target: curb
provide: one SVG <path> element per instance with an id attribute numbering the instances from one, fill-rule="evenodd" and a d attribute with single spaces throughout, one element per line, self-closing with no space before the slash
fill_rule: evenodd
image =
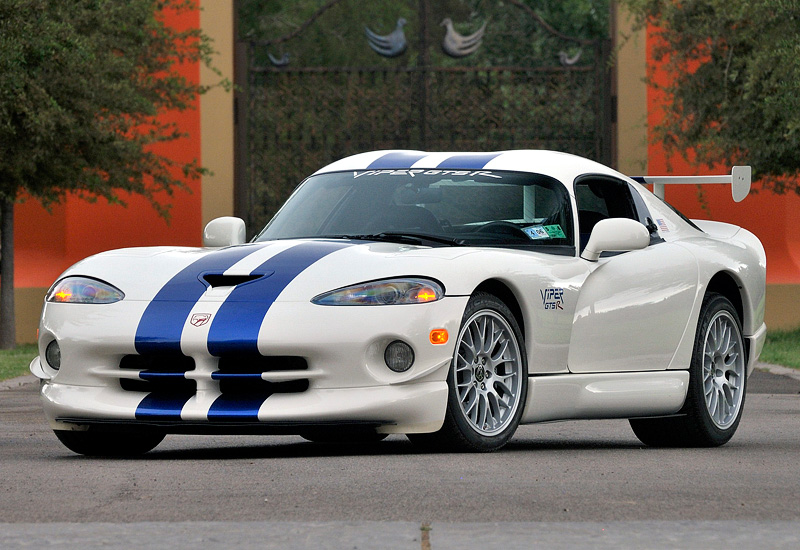
<path id="1" fill-rule="evenodd" d="M 31 374 L 29 374 L 2 381 L 0 381 L 0 391 L 4 390 L 15 389 L 25 385 L 31 384 L 36 382 L 37 378 Z"/>
<path id="2" fill-rule="evenodd" d="M 756 362 L 755 369 L 768 372 L 772 374 L 785 376 L 800 381 L 800 370 L 761 362 Z"/>

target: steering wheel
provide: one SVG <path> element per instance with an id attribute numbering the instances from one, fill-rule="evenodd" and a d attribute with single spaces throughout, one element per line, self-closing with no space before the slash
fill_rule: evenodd
<path id="1" fill-rule="evenodd" d="M 478 233 L 492 233 L 510 236 L 519 239 L 530 240 L 530 237 L 520 228 L 515 224 L 511 222 L 500 220 L 496 221 L 493 221 L 479 227 L 475 232 Z"/>

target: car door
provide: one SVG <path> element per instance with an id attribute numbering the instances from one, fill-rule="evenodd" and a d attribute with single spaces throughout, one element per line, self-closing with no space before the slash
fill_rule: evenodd
<path id="1" fill-rule="evenodd" d="M 579 290 L 574 317 L 568 357 L 568 369 L 575 373 L 659 370 L 667 368 L 685 332 L 697 291 L 698 267 L 694 258 L 684 247 L 663 241 L 659 236 L 637 191 L 628 182 L 605 176 L 590 176 L 576 179 L 575 187 L 581 250 L 585 245 L 593 225 L 602 219 L 612 217 L 627 217 L 651 226 L 651 244 L 644 249 L 622 253 L 604 253 L 597 262 L 589 262 L 589 274 Z"/>

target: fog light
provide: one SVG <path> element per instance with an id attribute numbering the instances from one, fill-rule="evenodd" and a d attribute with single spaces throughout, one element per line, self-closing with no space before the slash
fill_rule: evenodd
<path id="1" fill-rule="evenodd" d="M 45 352 L 45 357 L 46 361 L 51 368 L 55 370 L 59 370 L 60 368 L 61 357 L 60 348 L 56 340 L 52 340 L 47 346 Z"/>
<path id="2" fill-rule="evenodd" d="M 385 363 L 392 371 L 399 372 L 405 372 L 413 365 L 414 359 L 414 353 L 411 347 L 404 342 L 398 340 L 393 342 L 388 345 L 385 351 L 384 356 Z"/>

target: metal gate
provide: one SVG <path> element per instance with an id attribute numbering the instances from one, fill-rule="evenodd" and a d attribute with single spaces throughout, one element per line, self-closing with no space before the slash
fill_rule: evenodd
<path id="1" fill-rule="evenodd" d="M 411 149 L 445 151 L 484 151 L 529 148 L 560 149 L 611 164 L 611 105 L 608 40 L 587 40 L 566 36 L 553 29 L 530 8 L 518 0 L 499 2 L 452 0 L 430 5 L 429 0 L 396 1 L 382 12 L 397 10 L 397 21 L 359 21 L 361 3 L 356 0 L 331 0 L 295 29 L 276 39 L 248 42 L 247 103 L 239 106 L 239 116 L 246 122 L 245 157 L 239 162 L 238 205 L 252 232 L 262 227 L 303 178 L 327 163 L 350 154 L 377 149 Z M 342 60 L 324 49 L 346 41 L 351 52 L 356 41 L 364 47 L 354 58 Z M 327 55 L 334 60 L 322 65 L 318 60 Z"/>

